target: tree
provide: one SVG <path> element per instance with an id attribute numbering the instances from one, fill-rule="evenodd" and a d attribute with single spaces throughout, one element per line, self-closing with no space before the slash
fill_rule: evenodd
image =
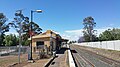
<path id="1" fill-rule="evenodd" d="M 23 26 L 22 22 L 24 22 L 28 23 L 29 20 L 28 17 L 24 17 L 23 13 L 22 15 L 22 10 L 18 10 L 17 12 L 16 10 L 14 21 L 13 21 L 10 23 L 8 24 L 11 25 L 19 34 L 19 46 L 23 44 L 21 44 L 22 42 L 22 38 L 21 38 L 24 28 L 23 30 Z"/>
<path id="2" fill-rule="evenodd" d="M 84 29 L 83 27 L 83 34 L 86 42 L 87 41 L 93 41 L 95 38 L 94 32 L 95 32 L 94 28 L 96 24 L 96 23 L 92 17 L 90 16 L 88 17 L 87 17 L 84 19 L 83 20 Z"/>
<path id="3" fill-rule="evenodd" d="M 23 26 L 23 30 L 24 34 L 23 35 L 23 39 L 27 39 L 31 36 L 29 35 L 30 33 L 30 29 L 29 31 L 30 28 L 31 23 L 32 25 L 32 35 L 35 36 L 33 35 L 37 35 L 43 32 L 41 32 L 42 30 L 39 26 L 39 25 L 33 22 L 31 22 L 27 24 L 24 23 Z"/>
<path id="4" fill-rule="evenodd" d="M 28 37 L 29 39 L 31 32 L 32 34 L 32 36 L 37 35 L 43 32 L 41 32 L 42 30 L 39 26 L 39 25 L 33 22 L 31 22 L 27 24 L 24 23 L 23 26 L 23 32 L 24 34 L 22 36 L 22 40 L 23 40 L 22 44 L 25 45 L 29 45 L 30 41 L 28 41 Z M 32 32 L 28 29 L 30 29 L 30 25 L 32 24 Z"/>
<path id="5" fill-rule="evenodd" d="M 30 32 L 31 23 L 32 25 L 32 33 L 35 35 L 40 34 L 42 29 L 39 27 L 39 25 L 33 22 L 29 22 L 29 18 L 24 16 L 25 15 L 23 15 L 21 10 L 20 10 L 16 12 L 15 15 L 14 21 L 13 21 L 10 23 L 8 24 L 15 28 L 18 33 L 20 33 L 21 31 L 22 35 L 21 34 L 22 41 L 22 45 L 29 45 L 30 41 L 29 43 L 28 39 L 30 36 L 31 30 Z"/>
<path id="6" fill-rule="evenodd" d="M 4 23 L 8 20 L 4 14 L 2 13 L 0 13 L 0 45 L 4 44 L 3 43 L 4 35 L 4 33 L 9 31 L 9 26 L 5 24 L 7 23 Z"/>
<path id="7" fill-rule="evenodd" d="M 18 45 L 19 41 L 19 38 L 15 35 L 11 34 L 9 35 L 5 35 L 5 40 L 4 38 L 5 46 L 14 46 Z"/>
<path id="8" fill-rule="evenodd" d="M 104 31 L 104 32 L 99 35 L 99 40 L 103 41 L 116 40 L 120 40 L 120 29 L 117 29 L 113 28 L 112 30 L 110 29 Z"/>

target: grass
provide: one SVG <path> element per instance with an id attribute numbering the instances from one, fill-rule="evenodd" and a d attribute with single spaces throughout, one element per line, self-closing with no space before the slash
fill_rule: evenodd
<path id="1" fill-rule="evenodd" d="M 13 64 L 18 63 L 18 56 L 2 56 L 4 57 L 0 57 L 0 67 L 8 67 L 8 66 Z M 25 54 L 26 55 L 21 55 L 20 61 L 23 62 L 23 61 L 27 61 L 27 55 Z"/>

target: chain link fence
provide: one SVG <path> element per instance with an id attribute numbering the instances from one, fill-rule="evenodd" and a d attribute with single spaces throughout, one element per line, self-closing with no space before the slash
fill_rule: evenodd
<path id="1" fill-rule="evenodd" d="M 50 49 L 46 46 L 36 46 L 38 47 L 33 47 L 32 50 L 33 50 L 32 53 L 34 59 L 38 58 L 39 59 L 44 58 L 48 58 L 51 56 L 49 54 L 50 50 L 49 52 Z M 19 47 L 15 46 L 10 46 L 12 47 L 0 47 L 0 57 L 7 56 L 18 56 L 19 52 Z M 28 57 L 30 53 L 30 47 L 28 46 L 21 46 L 20 49 L 20 55 L 22 55 L 26 54 L 27 56 Z"/>
<path id="2" fill-rule="evenodd" d="M 19 47 L 15 46 L 12 46 L 8 47 L 0 47 L 0 56 L 5 56 L 14 55 L 18 55 Z M 22 46 L 20 47 L 21 49 L 21 53 L 19 54 L 24 54 L 28 53 L 28 48 L 30 47 L 26 46 Z"/>

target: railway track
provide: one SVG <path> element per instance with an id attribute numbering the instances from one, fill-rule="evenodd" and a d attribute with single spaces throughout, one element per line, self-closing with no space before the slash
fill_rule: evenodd
<path id="1" fill-rule="evenodd" d="M 76 67 L 82 67 L 80 61 L 79 63 L 79 58 L 75 55 L 73 54 L 75 62 Z"/>
<path id="2" fill-rule="evenodd" d="M 76 63 L 77 67 L 120 67 L 120 63 L 116 61 L 106 57 L 99 55 L 96 54 L 86 50 L 81 49 L 78 47 L 73 46 L 70 48 L 76 51 L 76 53 L 72 53 Z"/>
<path id="3" fill-rule="evenodd" d="M 80 53 L 75 54 L 74 52 L 73 55 L 74 59 L 76 63 L 76 66 L 79 67 L 95 67 L 95 65 L 86 58 L 84 56 L 80 55 Z M 77 49 L 76 51 L 78 52 Z"/>

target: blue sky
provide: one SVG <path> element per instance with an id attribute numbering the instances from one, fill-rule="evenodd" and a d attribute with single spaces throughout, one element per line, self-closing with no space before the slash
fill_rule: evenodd
<path id="1" fill-rule="evenodd" d="M 43 30 L 44 31 L 48 30 L 46 29 L 51 29 L 56 31 L 57 32 L 58 32 L 63 36 L 70 39 L 75 40 L 80 36 L 82 35 L 81 32 L 80 32 L 83 27 L 82 22 L 84 18 L 88 16 L 92 16 L 95 20 L 96 24 L 97 22 L 96 29 L 105 29 L 115 27 L 115 28 L 119 28 L 120 24 L 120 0 L 1 0 L 0 8 L 0 12 L 4 13 L 9 19 L 8 23 L 9 22 L 12 21 L 14 17 L 14 14 L 16 10 L 23 9 L 23 11 L 24 15 L 30 17 L 30 10 L 34 10 L 39 9 L 43 10 L 43 13 L 39 14 L 38 13 L 34 13 L 34 22 L 36 22 Z M 9 31 L 12 32 L 16 32 L 13 30 Z M 98 33 L 100 32 L 102 31 L 98 31 Z"/>

